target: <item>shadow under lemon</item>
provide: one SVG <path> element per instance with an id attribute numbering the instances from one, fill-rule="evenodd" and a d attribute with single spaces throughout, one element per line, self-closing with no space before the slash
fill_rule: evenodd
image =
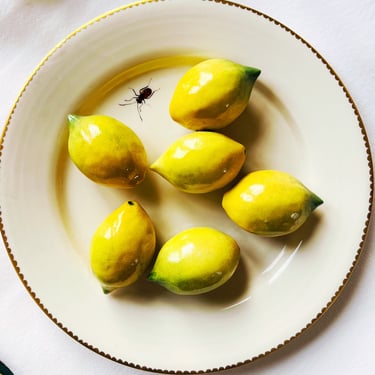
<path id="1" fill-rule="evenodd" d="M 271 240 L 277 243 L 283 244 L 287 244 L 290 248 L 294 249 L 298 247 L 302 243 L 307 244 L 315 235 L 322 223 L 324 219 L 324 215 L 320 212 L 318 207 L 317 211 L 313 211 L 302 226 L 295 231 L 287 235 L 276 237 L 271 238 Z M 301 250 L 306 247 L 302 246 Z"/>
<path id="2" fill-rule="evenodd" d="M 265 115 L 253 104 L 249 103 L 249 104 L 241 115 L 233 122 L 224 128 L 217 130 L 217 131 L 240 143 L 246 147 L 246 149 L 251 149 L 252 145 L 259 140 L 265 130 L 266 120 Z"/>
<path id="3" fill-rule="evenodd" d="M 125 288 L 119 289 L 111 293 L 110 297 L 117 298 L 137 303 L 152 303 L 156 301 L 161 301 L 164 303 L 169 303 L 187 304 L 191 306 L 197 305 L 200 306 L 209 306 L 222 309 L 241 302 L 248 296 L 250 287 L 250 275 L 244 261 L 242 255 L 237 268 L 232 276 L 226 283 L 214 290 L 200 295 L 178 295 L 171 292 L 156 283 L 152 282 L 147 279 L 148 271 L 135 283 Z"/>

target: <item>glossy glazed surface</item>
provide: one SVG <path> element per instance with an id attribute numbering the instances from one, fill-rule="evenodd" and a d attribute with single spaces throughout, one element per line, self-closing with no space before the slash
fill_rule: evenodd
<path id="1" fill-rule="evenodd" d="M 211 192 L 229 185 L 239 173 L 246 160 L 246 150 L 245 146 L 224 135 L 211 131 L 196 131 L 183 136 L 167 147 L 165 151 L 156 161 L 151 164 L 150 168 L 162 176 L 175 187 L 182 191 L 199 194 Z"/>
<path id="2" fill-rule="evenodd" d="M 170 114 L 173 120 L 186 127 L 193 130 L 209 130 L 220 129 L 228 125 L 240 116 L 247 106 L 253 86 L 261 71 L 257 68 L 244 66 L 235 62 L 224 59 L 216 58 L 218 59 L 208 59 L 201 62 L 188 69 L 178 82 L 174 91 L 169 107 Z"/>
<path id="3" fill-rule="evenodd" d="M 258 170 L 248 174 L 224 194 L 222 202 L 222 206 L 230 218 L 243 229 L 254 234 L 273 237 L 286 235 L 294 232 L 302 226 L 317 207 L 323 203 L 322 199 L 310 190 L 293 176 L 285 172 L 272 170 Z"/>
<path id="4" fill-rule="evenodd" d="M 178 233 L 166 242 L 162 247 L 159 252 L 154 265 L 148 278 L 156 282 L 172 292 L 177 294 L 186 295 L 196 295 L 211 292 L 224 284 L 230 279 L 237 268 L 240 257 L 240 250 L 238 245 L 234 239 L 223 232 L 209 227 L 192 227 Z"/>
<path id="5" fill-rule="evenodd" d="M 146 272 L 154 256 L 156 244 L 155 228 L 150 218 L 147 213 L 137 201 L 127 201 L 117 208 L 107 217 L 106 217 L 93 234 L 90 246 L 90 263 L 92 272 L 99 281 L 105 294 L 120 288 L 125 287 L 134 283 Z"/>
<path id="6" fill-rule="evenodd" d="M 126 125 L 114 118 L 107 116 L 93 114 L 90 116 L 80 116 L 69 114 L 67 120 L 69 129 L 68 146 L 69 155 L 71 160 L 84 175 L 93 181 L 102 184 L 120 188 L 133 188 L 143 181 L 147 172 L 148 166 L 147 154 L 141 141 L 136 134 Z"/>

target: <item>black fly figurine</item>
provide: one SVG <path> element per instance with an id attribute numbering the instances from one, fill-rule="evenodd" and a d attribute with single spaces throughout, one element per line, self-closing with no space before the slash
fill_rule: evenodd
<path id="1" fill-rule="evenodd" d="M 148 84 L 140 89 L 138 93 L 132 88 L 129 88 L 133 91 L 134 95 L 132 98 L 123 100 L 126 103 L 121 103 L 118 105 L 123 106 L 134 104 L 137 103 L 137 108 L 140 119 L 143 121 L 141 114 L 141 110 L 142 106 L 146 103 L 146 100 L 150 99 L 156 91 L 160 90 L 159 89 L 153 90 L 149 87 L 151 80 L 150 80 Z"/>

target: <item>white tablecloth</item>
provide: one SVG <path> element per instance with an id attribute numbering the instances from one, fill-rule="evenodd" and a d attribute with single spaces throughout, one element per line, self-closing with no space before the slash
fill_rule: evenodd
<path id="1" fill-rule="evenodd" d="M 224 374 L 298 375 L 335 374 L 375 375 L 375 257 L 372 250 L 375 244 L 374 232 L 370 226 L 367 241 L 358 265 L 351 279 L 337 301 L 316 324 L 285 347 L 253 363 L 222 372 Z M 340 77 L 350 92 L 362 116 L 373 150 L 375 141 L 375 0 L 299 0 L 289 1 L 239 0 L 244 4 L 267 14 L 293 29 L 321 53 Z M 75 341 L 54 324 L 36 305 L 20 281 L 9 259 L 5 247 L 0 244 L 0 360 L 6 363 L 16 375 L 53 374 L 92 374 L 145 374 L 146 372 L 124 366 L 98 355 Z M 106 11 L 131 2 L 123 0 L 1 0 L 0 11 L 0 125 L 4 125 L 13 104 L 24 83 L 40 60 L 66 35 L 84 23 Z"/>

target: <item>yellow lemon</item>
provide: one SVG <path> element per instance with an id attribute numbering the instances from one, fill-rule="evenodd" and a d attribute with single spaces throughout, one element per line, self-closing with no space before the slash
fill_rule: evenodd
<path id="1" fill-rule="evenodd" d="M 235 186 L 223 195 L 222 206 L 230 218 L 238 225 L 249 232 L 265 236 L 278 236 L 290 233 L 298 229 L 307 219 L 313 210 L 324 202 L 319 197 L 302 184 L 299 180 L 287 173 L 274 170 L 261 170 L 250 173 L 246 176 Z"/>
<path id="2" fill-rule="evenodd" d="M 191 193 L 206 193 L 223 187 L 234 179 L 242 167 L 246 158 L 244 146 L 228 137 L 218 133 L 203 131 L 199 131 L 185 135 L 169 146 L 165 153 L 158 158 L 149 168 L 158 173 L 173 185 L 180 190 Z"/>
<path id="3" fill-rule="evenodd" d="M 142 182 L 145 177 L 148 165 L 146 152 L 142 143 L 134 131 L 119 121 L 111 117 L 102 115 L 80 116 L 70 114 L 68 118 L 69 130 L 68 149 L 71 159 L 81 172 L 93 181 L 112 186 L 124 188 L 132 188 Z"/>
<path id="4" fill-rule="evenodd" d="M 153 268 L 147 279 L 157 283 L 174 293 L 184 295 L 193 295 L 205 293 L 214 290 L 229 280 L 235 271 L 238 265 L 240 256 L 240 250 L 238 245 L 234 239 L 228 235 L 215 229 L 207 227 L 195 227 L 183 231 L 177 234 L 166 242 L 161 249 L 157 257 Z"/>
<path id="5" fill-rule="evenodd" d="M 94 274 L 100 282 L 105 293 L 108 293 L 116 289 L 130 285 L 139 279 L 149 265 L 152 260 L 155 250 L 156 239 L 154 226 L 149 216 L 137 201 L 127 201 L 107 217 L 100 225 L 92 237 L 90 253 L 91 268 Z"/>
<path id="6" fill-rule="evenodd" d="M 217 129 L 225 127 L 236 119 L 245 109 L 248 103 L 253 86 L 260 73 L 259 69 L 242 65 L 226 59 L 209 59 L 195 65 L 186 72 L 179 81 L 176 87 L 171 100 L 169 110 L 172 119 L 184 126 L 192 130 Z"/>

